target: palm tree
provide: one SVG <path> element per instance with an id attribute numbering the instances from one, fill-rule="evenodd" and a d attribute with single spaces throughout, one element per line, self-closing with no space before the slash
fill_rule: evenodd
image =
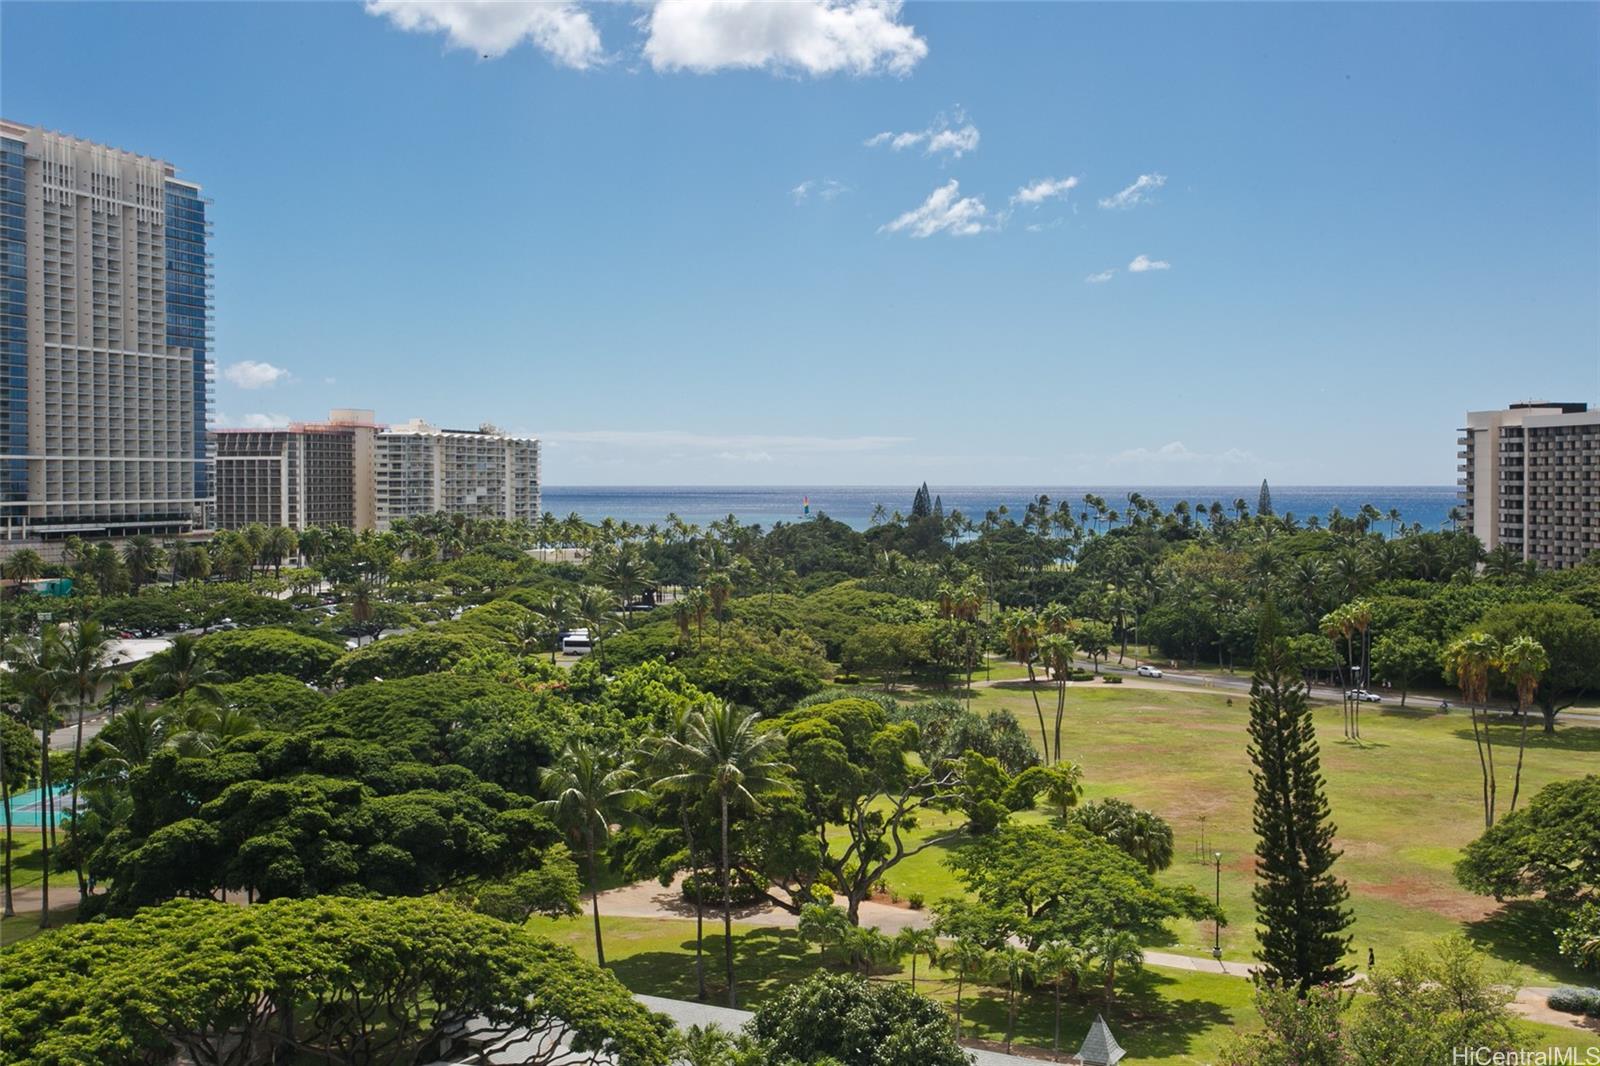
<path id="1" fill-rule="evenodd" d="M 1061 994 L 1063 983 L 1076 988 L 1087 962 L 1084 951 L 1064 941 L 1057 940 L 1044 943 L 1035 952 L 1036 973 L 1041 978 L 1050 982 L 1053 988 L 1054 1002 L 1053 1054 L 1059 1059 L 1060 1049 Z"/>
<path id="2" fill-rule="evenodd" d="M 1113 1000 L 1115 975 L 1120 966 L 1137 973 L 1142 967 L 1144 955 L 1136 937 L 1130 931 L 1108 929 L 1092 940 L 1089 949 L 1090 953 L 1097 961 L 1102 971 L 1104 982 L 1105 1004 L 1108 1010 Z"/>
<path id="3" fill-rule="evenodd" d="M 729 837 L 731 809 L 735 802 L 742 802 L 752 809 L 760 809 L 761 796 L 782 790 L 781 775 L 790 768 L 780 760 L 783 738 L 779 731 L 758 729 L 759 714 L 723 702 L 694 713 L 687 726 L 687 740 L 675 743 L 685 769 L 667 778 L 665 782 L 713 796 L 719 805 L 721 842 L 720 873 L 723 902 L 725 966 L 729 1007 L 737 1007 L 731 927 L 731 870 Z"/>
<path id="4" fill-rule="evenodd" d="M 1006 1052 L 1011 1052 L 1015 1027 L 1017 991 L 1023 980 L 1034 972 L 1034 959 L 1031 951 L 1014 943 L 1007 943 L 990 954 L 991 972 L 1005 980 L 1007 991 L 1007 1022 L 1004 1041 Z"/>
<path id="5" fill-rule="evenodd" d="M 557 650 L 561 642 L 560 638 L 562 633 L 570 628 L 573 615 L 573 605 L 568 595 L 562 592 L 555 592 L 538 608 L 537 612 L 550 639 L 550 649 L 551 663 L 555 663 Z"/>
<path id="6" fill-rule="evenodd" d="M 36 550 L 24 548 L 13 552 L 0 563 L 0 571 L 4 571 L 4 576 L 20 582 L 36 580 L 41 574 L 44 566 L 42 557 Z"/>
<path id="7" fill-rule="evenodd" d="M 1001 618 L 1002 630 L 1011 658 L 1026 667 L 1029 681 L 1029 690 L 1032 695 L 1040 728 L 1040 744 L 1049 760 L 1048 732 L 1039 701 L 1033 662 L 1038 649 L 1039 633 L 1039 619 L 1031 612 L 1020 608 L 1007 611 Z"/>
<path id="8" fill-rule="evenodd" d="M 194 757 L 204 755 L 217 749 L 230 740 L 254 731 L 257 727 L 255 719 L 247 713 L 235 707 L 218 707 L 199 702 L 177 703 L 162 716 L 162 733 L 167 743 L 185 757 Z"/>
<path id="9" fill-rule="evenodd" d="M 607 630 L 614 627 L 612 598 L 606 589 L 592 585 L 585 585 L 580 588 L 576 605 L 576 615 L 588 629 L 590 639 L 593 643 L 597 661 L 604 665 L 603 643 Z"/>
<path id="10" fill-rule="evenodd" d="M 294 555 L 298 549 L 298 537 L 292 529 L 284 526 L 275 526 L 265 531 L 260 548 L 263 560 L 270 563 L 274 569 L 274 577 L 279 577 L 284 560 Z"/>
<path id="11" fill-rule="evenodd" d="M 903 956 L 909 956 L 911 963 L 911 990 L 916 991 L 917 973 L 917 964 L 919 957 L 927 957 L 930 966 L 934 965 L 940 950 L 938 939 L 933 930 L 925 927 L 918 928 L 908 926 L 900 931 L 895 938 L 897 951 Z"/>
<path id="12" fill-rule="evenodd" d="M 26 727 L 7 716 L 0 718 L 0 804 L 3 808 L 5 838 L 3 859 L 4 917 L 15 916 L 13 895 L 12 858 L 14 851 L 13 824 L 11 805 L 11 794 L 20 788 L 25 788 L 32 779 L 32 742 L 31 731 L 24 731 Z M 19 750 L 14 743 L 10 753 L 5 748 L 5 738 L 8 728 L 15 734 L 21 734 L 13 739 L 26 738 L 24 747 Z"/>
<path id="13" fill-rule="evenodd" d="M 65 694 L 75 700 L 77 708 L 70 807 L 74 836 L 78 826 L 84 719 L 87 706 L 96 699 L 101 682 L 110 670 L 104 661 L 106 648 L 111 638 L 96 621 L 89 619 L 64 628 L 60 644 L 61 658 L 56 668 L 59 682 Z M 82 848 L 74 848 L 75 868 L 81 900 L 88 898 L 88 889 L 83 870 Z"/>
<path id="14" fill-rule="evenodd" d="M 962 1038 L 962 1009 L 965 978 L 968 974 L 979 975 L 987 968 L 990 951 L 982 944 L 969 936 L 957 936 L 942 956 L 942 965 L 947 970 L 955 970 L 958 981 L 957 994 L 955 1002 L 955 1034 L 958 1041 Z"/>
<path id="15" fill-rule="evenodd" d="M 1081 768 L 1077 763 L 1059 763 L 1045 771 L 1042 791 L 1048 803 L 1059 810 L 1061 821 L 1066 822 L 1069 809 L 1078 803 L 1083 793 Z"/>
<path id="16" fill-rule="evenodd" d="M 211 666 L 209 653 L 201 646 L 197 637 L 184 633 L 176 636 L 168 648 L 150 659 L 146 684 L 148 695 L 163 699 L 169 699 L 181 707 L 192 698 L 211 705 L 222 703 L 222 694 L 218 686 L 227 681 L 227 676 Z"/>
<path id="17" fill-rule="evenodd" d="M 572 839 L 586 857 L 590 884 L 593 919 L 598 965 L 605 966 L 598 902 L 600 887 L 597 864 L 598 850 L 609 842 L 612 826 L 636 820 L 635 805 L 646 795 L 634 786 L 635 776 L 631 763 L 621 761 L 583 741 L 570 740 L 554 765 L 541 774 L 541 786 L 547 798 L 540 806 Z"/>
<path id="18" fill-rule="evenodd" d="M 1515 638 L 1501 648 L 1496 664 L 1502 675 L 1513 684 L 1517 693 L 1519 715 L 1522 719 L 1517 763 L 1512 797 L 1509 812 L 1515 813 L 1519 793 L 1529 714 L 1539 679 L 1549 668 L 1549 658 L 1542 644 L 1530 636 L 1523 635 Z"/>
<path id="19" fill-rule="evenodd" d="M 1064 633 L 1057 632 L 1045 634 L 1038 642 L 1039 658 L 1046 665 L 1048 675 L 1055 679 L 1057 690 L 1057 704 L 1054 723 L 1054 748 L 1053 763 L 1059 763 L 1062 758 L 1062 728 L 1064 719 L 1066 686 L 1073 668 L 1076 647 L 1072 638 Z"/>
<path id="20" fill-rule="evenodd" d="M 130 538 L 123 547 L 122 559 L 128 572 L 133 594 L 137 595 L 145 583 L 151 578 L 161 565 L 161 549 L 149 534 L 139 534 Z"/>
<path id="21" fill-rule="evenodd" d="M 1474 632 L 1452 642 L 1443 653 L 1446 675 L 1454 678 L 1468 707 L 1479 757 L 1482 780 L 1485 828 L 1493 827 L 1496 786 L 1492 745 L 1486 713 L 1480 733 L 1478 705 L 1487 701 L 1489 675 L 1501 653 L 1500 645 L 1488 633 Z"/>
<path id="22" fill-rule="evenodd" d="M 689 728 L 695 712 L 689 706 L 679 705 L 663 731 L 648 737 L 642 747 L 642 762 L 654 788 L 677 799 L 690 875 L 693 879 L 696 914 L 696 963 L 697 996 L 703 1002 L 707 997 L 703 952 L 704 882 L 699 848 L 694 831 L 695 808 L 706 799 L 705 795 L 677 783 L 678 776 L 689 767 L 682 755 L 690 738 Z"/>
<path id="23" fill-rule="evenodd" d="M 54 836 L 54 796 L 50 772 L 50 736 L 57 723 L 56 705 L 64 693 L 59 667 L 61 656 L 58 631 L 47 626 L 39 638 L 26 638 L 8 650 L 7 657 L 11 662 L 24 723 L 38 729 L 40 735 L 39 780 L 43 808 L 40 834 L 42 867 L 40 929 L 48 928 L 50 919 L 49 880 L 51 865 L 50 849 Z"/>
<path id="24" fill-rule="evenodd" d="M 634 598 L 650 587 L 653 581 L 653 569 L 636 544 L 626 544 L 600 563 L 597 575 L 605 586 L 622 601 L 626 621 L 631 623 L 631 612 Z"/>

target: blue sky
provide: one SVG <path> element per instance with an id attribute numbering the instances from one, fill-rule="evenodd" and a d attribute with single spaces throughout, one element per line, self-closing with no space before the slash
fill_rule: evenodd
<path id="1" fill-rule="evenodd" d="M 1005 4 L 665 5 L 5 4 L 0 91 L 5 116 L 170 159 L 214 197 L 219 409 L 229 424 L 319 417 L 331 406 L 373 407 L 383 420 L 498 425 L 544 435 L 549 484 L 1114 483 L 1451 483 L 1461 413 L 1530 397 L 1600 400 L 1600 7 L 1592 5 Z"/>

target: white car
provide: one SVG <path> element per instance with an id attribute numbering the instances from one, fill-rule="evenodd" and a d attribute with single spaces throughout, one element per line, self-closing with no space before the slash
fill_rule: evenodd
<path id="1" fill-rule="evenodd" d="M 1161 678 L 1163 675 L 1161 670 L 1151 665 L 1141 664 L 1135 669 L 1138 676 L 1150 678 Z"/>
<path id="2" fill-rule="evenodd" d="M 1377 694 L 1369 692 L 1363 689 L 1351 690 L 1350 696 L 1354 699 L 1360 702 L 1377 703 L 1382 702 L 1382 697 Z"/>

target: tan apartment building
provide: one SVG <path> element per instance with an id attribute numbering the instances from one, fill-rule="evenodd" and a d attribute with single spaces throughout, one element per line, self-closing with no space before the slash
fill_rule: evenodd
<path id="1" fill-rule="evenodd" d="M 108 537 L 180 533 L 207 525 L 213 497 L 207 429 L 213 378 L 209 200 L 162 160 L 27 125 L 0 121 L 0 542 L 38 547 L 50 554 L 67 536 Z"/>
<path id="2" fill-rule="evenodd" d="M 1600 552 L 1600 411 L 1590 411 L 1586 403 L 1517 403 L 1504 410 L 1471 412 L 1458 440 L 1459 484 L 1467 526 L 1489 551 L 1504 546 L 1544 566 L 1558 569 L 1578 565 L 1592 552 Z"/>
<path id="3" fill-rule="evenodd" d="M 534 521 L 540 512 L 540 443 L 536 438 L 514 436 L 485 423 L 476 430 L 440 429 L 418 419 L 384 430 L 375 436 L 375 490 L 378 528 L 387 529 L 396 519 L 440 512 Z"/>
<path id="4" fill-rule="evenodd" d="M 285 526 L 300 531 L 313 526 L 340 526 L 359 530 L 375 528 L 375 516 L 371 476 L 373 439 L 377 430 L 371 410 L 335 410 L 326 423 L 302 423 L 279 429 L 224 429 L 213 432 L 216 455 L 216 512 L 218 529 L 237 529 L 254 523 Z"/>

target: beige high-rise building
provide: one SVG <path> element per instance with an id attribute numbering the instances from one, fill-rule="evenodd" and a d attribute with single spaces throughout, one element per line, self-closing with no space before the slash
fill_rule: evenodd
<path id="1" fill-rule="evenodd" d="M 540 442 L 535 438 L 509 435 L 486 423 L 477 430 L 440 429 L 418 419 L 378 433 L 375 438 L 375 488 L 378 529 L 387 529 L 395 519 L 440 512 L 534 521 L 540 512 Z"/>
<path id="2" fill-rule="evenodd" d="M 376 429 L 371 411 L 335 410 L 327 422 L 295 424 L 281 429 L 222 429 L 213 432 L 216 454 L 216 511 L 218 528 L 235 529 L 254 523 L 285 526 L 300 531 L 313 526 L 341 526 L 360 530 L 375 528 L 371 468 L 372 442 Z"/>
<path id="3" fill-rule="evenodd" d="M 1579 565 L 1591 552 L 1600 552 L 1600 411 L 1590 411 L 1585 403 L 1528 403 L 1513 404 L 1505 410 L 1470 412 L 1458 439 L 1459 479 L 1465 520 L 1487 551 L 1506 546 L 1523 558 L 1554 569 Z"/>
<path id="4" fill-rule="evenodd" d="M 47 550 L 70 535 L 97 537 L 177 533 L 208 525 L 213 497 L 206 422 L 212 393 L 211 279 L 209 202 L 162 160 L 25 125 L 0 121 L 0 510 L 0 541 L 34 542 Z"/>

